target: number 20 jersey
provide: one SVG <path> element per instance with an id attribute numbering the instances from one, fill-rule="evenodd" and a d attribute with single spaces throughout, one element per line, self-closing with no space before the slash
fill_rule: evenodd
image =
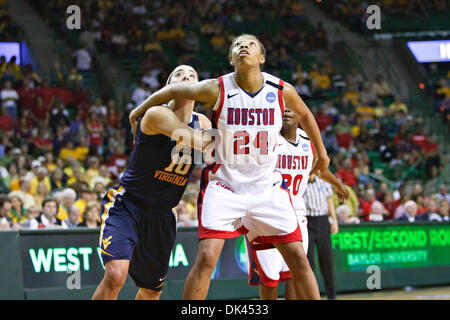
<path id="1" fill-rule="evenodd" d="M 303 197 L 303 195 L 306 189 L 310 172 L 312 168 L 314 152 L 313 146 L 306 133 L 302 129 L 297 129 L 296 139 L 295 143 L 289 141 L 280 135 L 278 141 L 278 153 L 276 165 L 276 169 L 282 173 L 284 181 L 290 192 L 294 208 L 297 214 L 306 214 L 306 206 Z"/>
<path id="2" fill-rule="evenodd" d="M 239 87 L 232 72 L 218 78 L 220 89 L 220 93 L 216 104 L 213 109 L 211 122 L 214 128 L 220 132 L 220 138 L 216 139 L 215 162 L 211 169 L 207 171 L 209 181 L 221 182 L 234 192 L 240 194 L 256 194 L 273 185 L 275 165 L 277 158 L 276 146 L 279 133 L 281 129 L 284 110 L 284 103 L 282 93 L 284 84 L 282 80 L 268 73 L 262 72 L 264 80 L 262 88 L 257 92 L 252 94 Z"/>

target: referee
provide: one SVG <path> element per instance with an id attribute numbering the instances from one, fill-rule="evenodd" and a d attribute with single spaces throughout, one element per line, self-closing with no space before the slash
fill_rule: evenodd
<path id="1" fill-rule="evenodd" d="M 336 299 L 336 293 L 334 280 L 333 259 L 333 255 L 331 247 L 331 241 L 330 232 L 334 233 L 338 233 L 338 224 L 335 209 L 332 200 L 332 186 L 312 173 L 309 178 L 306 190 L 304 194 L 304 199 L 307 207 L 308 231 L 309 243 L 307 255 L 311 268 L 315 273 L 315 246 L 317 245 L 318 256 L 319 264 L 325 286 L 327 298 L 330 300 Z M 329 214 L 333 221 L 331 227 L 328 218 Z"/>

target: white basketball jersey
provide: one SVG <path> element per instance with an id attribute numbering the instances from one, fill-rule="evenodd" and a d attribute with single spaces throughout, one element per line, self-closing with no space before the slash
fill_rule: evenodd
<path id="1" fill-rule="evenodd" d="M 216 161 L 209 174 L 208 179 L 222 182 L 234 192 L 241 194 L 254 194 L 273 186 L 274 172 L 277 156 L 276 148 L 278 136 L 281 129 L 284 109 L 284 103 L 282 93 L 284 83 L 281 79 L 263 72 L 264 83 L 260 91 L 250 94 L 238 86 L 232 73 L 219 77 L 220 93 L 212 115 L 213 128 L 217 128 L 221 136 L 220 141 L 216 146 L 215 153 Z"/>
<path id="2" fill-rule="evenodd" d="M 306 133 L 302 129 L 297 129 L 296 139 L 295 143 L 290 142 L 280 135 L 278 141 L 278 154 L 276 166 L 276 170 L 280 171 L 287 186 L 290 192 L 292 201 L 297 214 L 306 214 L 306 207 L 303 196 L 307 186 L 309 174 L 312 169 L 313 161 L 313 146 Z"/>

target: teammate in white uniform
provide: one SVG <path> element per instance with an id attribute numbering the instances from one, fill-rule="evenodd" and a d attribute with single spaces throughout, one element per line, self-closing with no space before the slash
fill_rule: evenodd
<path id="1" fill-rule="evenodd" d="M 254 35 L 241 35 L 234 40 L 230 48 L 229 61 L 235 68 L 234 72 L 215 79 L 204 80 L 195 85 L 177 84 L 168 86 L 156 92 L 130 114 L 130 121 L 134 130 L 137 118 L 150 107 L 161 104 L 172 99 L 184 99 L 202 101 L 213 107 L 212 119 L 213 125 L 220 133 L 215 149 L 216 163 L 206 168 L 203 173 L 198 203 L 199 225 L 199 246 L 196 260 L 186 280 L 183 299 L 206 299 L 212 274 L 226 239 L 248 232 L 250 238 L 261 243 L 273 244 L 281 253 L 290 269 L 297 297 L 303 299 L 320 299 L 317 283 L 300 242 L 302 238 L 294 209 L 291 203 L 289 193 L 281 187 L 282 177 L 280 173 L 274 174 L 277 157 L 276 144 L 280 130 L 285 106 L 291 109 L 310 138 L 318 155 L 313 171 L 323 172 L 328 168 L 329 160 L 314 117 L 291 85 L 271 75 L 261 72 L 261 66 L 265 61 L 265 48 Z"/>
<path id="2" fill-rule="evenodd" d="M 308 180 L 314 161 L 314 149 L 312 144 L 306 133 L 302 130 L 298 128 L 298 121 L 296 120 L 292 111 L 286 108 L 283 118 L 283 126 L 279 137 L 277 150 L 278 154 L 276 167 L 282 174 L 285 185 L 291 195 L 292 203 L 296 213 L 302 236 L 302 243 L 306 255 L 308 248 L 308 234 L 306 212 L 306 206 L 303 196 L 307 186 Z M 288 266 L 279 252 L 270 245 L 253 241 L 247 239 L 246 244 L 247 252 L 249 256 L 249 285 L 260 285 L 260 296 L 262 300 L 277 299 L 277 286 L 280 281 L 286 281 L 286 288 L 285 299 L 295 299 L 295 292 L 290 280 L 291 276 Z M 344 198 L 348 197 L 348 192 L 331 173 L 328 169 L 321 177 L 328 181 L 335 186 L 340 197 Z"/>

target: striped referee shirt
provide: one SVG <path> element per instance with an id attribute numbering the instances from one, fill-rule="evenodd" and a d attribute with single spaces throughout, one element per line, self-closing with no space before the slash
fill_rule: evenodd
<path id="1" fill-rule="evenodd" d="M 327 199 L 332 196 L 332 186 L 323 180 L 316 176 L 312 182 L 308 182 L 305 192 L 303 196 L 306 204 L 307 210 L 307 216 L 319 216 L 328 215 L 328 208 Z"/>

